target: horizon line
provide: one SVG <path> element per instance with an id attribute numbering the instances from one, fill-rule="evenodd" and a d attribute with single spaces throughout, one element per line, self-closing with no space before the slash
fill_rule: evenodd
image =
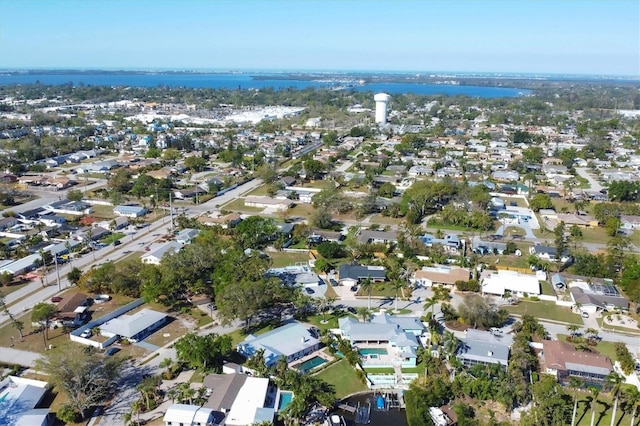
<path id="1" fill-rule="evenodd" d="M 524 72 L 502 71 L 462 71 L 440 70 L 385 70 L 363 69 L 307 69 L 285 68 L 217 68 L 195 67 L 177 68 L 163 67 L 59 67 L 41 66 L 43 67 L 0 67 L 0 72 L 66 71 L 87 72 L 97 72 L 101 71 L 108 72 L 187 72 L 220 73 L 224 72 L 233 73 L 246 73 L 250 72 L 282 74 L 291 73 L 302 73 L 306 74 L 321 73 L 330 74 L 362 73 L 399 74 L 404 75 L 415 74 L 423 76 L 432 75 L 453 75 L 511 77 L 517 76 L 538 77 L 551 77 L 555 76 L 572 77 L 625 78 L 629 79 L 640 80 L 640 75 L 621 74 L 555 72 Z"/>

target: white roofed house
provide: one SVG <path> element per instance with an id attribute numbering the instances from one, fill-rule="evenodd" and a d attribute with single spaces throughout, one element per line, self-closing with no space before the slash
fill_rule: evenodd
<path id="1" fill-rule="evenodd" d="M 201 231 L 197 229 L 187 228 L 186 228 L 181 231 L 180 231 L 176 237 L 176 242 L 180 243 L 181 244 L 189 244 L 200 232 Z"/>
<path id="2" fill-rule="evenodd" d="M 167 315 L 159 312 L 148 309 L 143 309 L 136 313 L 128 315 L 122 315 L 116 318 L 110 320 L 104 323 L 100 327 L 100 333 L 106 337 L 113 337 L 117 335 L 134 343 L 143 340 L 156 330 L 162 327 L 167 321 Z"/>
<path id="3" fill-rule="evenodd" d="M 150 251 L 141 256 L 141 262 L 149 264 L 159 265 L 161 261 L 164 256 L 169 255 L 176 253 L 182 249 L 183 245 L 176 241 L 171 241 L 157 245 L 151 245 Z"/>
<path id="4" fill-rule="evenodd" d="M 482 274 L 481 281 L 481 290 L 483 294 L 491 294 L 501 296 L 507 291 L 519 296 L 530 295 L 541 295 L 541 287 L 537 276 L 530 274 L 522 274 L 516 271 L 502 270 L 498 271 L 486 271 Z"/>
<path id="5" fill-rule="evenodd" d="M 48 383 L 46 382 L 14 376 L 8 376 L 0 381 L 0 425 L 5 426 L 46 426 L 50 424 L 49 414 L 49 410 L 45 408 L 41 409 L 36 408 L 44 398 L 48 388 Z"/>
<path id="6" fill-rule="evenodd" d="M 130 218 L 135 218 L 143 216 L 147 213 L 147 209 L 142 206 L 134 205 L 121 205 L 114 207 L 113 212 L 120 216 L 124 216 Z"/>
<path id="7" fill-rule="evenodd" d="M 472 329 L 467 329 L 465 337 L 462 339 L 461 344 L 456 356 L 467 368 L 477 364 L 482 364 L 486 365 L 495 364 L 499 364 L 502 368 L 507 369 L 510 350 L 514 338 L 508 334 L 495 334 L 487 331 Z"/>
<path id="8" fill-rule="evenodd" d="M 213 409 L 194 405 L 182 404 L 173 404 L 167 408 L 166 412 L 163 418 L 165 426 L 203 426 L 216 425 L 219 423 L 214 423 L 215 413 Z"/>

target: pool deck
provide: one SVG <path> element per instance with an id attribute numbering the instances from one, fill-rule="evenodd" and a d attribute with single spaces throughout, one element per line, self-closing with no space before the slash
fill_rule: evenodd
<path id="1" fill-rule="evenodd" d="M 305 362 L 316 357 L 319 357 L 323 359 L 327 362 L 333 361 L 333 357 L 325 352 L 323 348 L 295 361 L 295 362 L 289 364 L 289 368 L 297 370 L 300 365 Z"/>

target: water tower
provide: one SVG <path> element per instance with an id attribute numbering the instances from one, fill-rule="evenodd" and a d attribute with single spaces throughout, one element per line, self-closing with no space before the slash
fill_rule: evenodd
<path id="1" fill-rule="evenodd" d="M 389 94 L 383 93 L 379 93 L 374 96 L 374 100 L 376 104 L 375 117 L 375 122 L 381 124 L 385 124 L 387 121 L 387 105 L 391 98 Z"/>

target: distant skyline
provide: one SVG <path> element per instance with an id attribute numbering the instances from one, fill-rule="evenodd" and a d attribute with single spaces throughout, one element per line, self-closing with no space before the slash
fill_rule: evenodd
<path id="1" fill-rule="evenodd" d="M 0 68 L 27 69 L 106 69 L 317 70 L 374 70 L 383 71 L 562 74 L 640 76 L 640 0 L 575 1 L 473 1 L 248 1 L 183 0 L 153 1 L 0 0 Z"/>

